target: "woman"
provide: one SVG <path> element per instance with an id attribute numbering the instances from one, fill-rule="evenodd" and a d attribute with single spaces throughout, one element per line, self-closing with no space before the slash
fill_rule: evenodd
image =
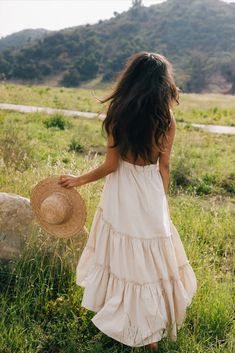
<path id="1" fill-rule="evenodd" d="M 177 330 L 184 322 L 186 311 L 197 289 L 196 277 L 187 257 L 179 235 L 171 220 L 166 196 L 169 187 L 170 167 L 170 158 L 176 130 L 176 122 L 172 112 L 173 107 L 178 101 L 178 92 L 173 77 L 171 65 L 165 57 L 156 53 L 141 52 L 130 57 L 125 67 L 118 77 L 114 90 L 102 103 L 109 102 L 107 114 L 102 126 L 107 134 L 107 152 L 105 160 L 100 166 L 85 174 L 77 177 L 69 175 L 61 176 L 61 184 L 65 187 L 76 187 L 106 177 L 99 204 L 95 213 L 88 240 L 77 265 L 76 283 L 85 288 L 82 302 L 82 306 L 95 312 L 92 322 L 105 334 L 120 342 L 133 347 L 147 346 L 152 350 L 158 350 L 158 341 L 167 336 L 175 341 L 177 337 Z"/>

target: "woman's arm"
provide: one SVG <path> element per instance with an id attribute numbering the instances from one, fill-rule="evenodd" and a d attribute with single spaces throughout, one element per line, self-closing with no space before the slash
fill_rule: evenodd
<path id="1" fill-rule="evenodd" d="M 65 175 L 61 175 L 60 178 L 60 182 L 59 182 L 62 186 L 70 188 L 71 187 L 81 186 L 88 183 L 95 181 L 113 172 L 117 169 L 118 165 L 119 155 L 118 147 L 110 148 L 110 146 L 114 144 L 113 136 L 109 133 L 107 140 L 107 149 L 106 156 L 105 160 L 101 165 L 87 173 L 80 176 Z"/>
<path id="2" fill-rule="evenodd" d="M 176 122 L 173 114 L 171 111 L 171 114 L 172 118 L 170 127 L 166 135 L 168 139 L 165 152 L 161 153 L 160 152 L 159 161 L 159 169 L 162 179 L 164 187 L 165 193 L 167 193 L 169 188 L 170 174 L 170 160 L 172 148 L 175 136 L 176 130 Z"/>

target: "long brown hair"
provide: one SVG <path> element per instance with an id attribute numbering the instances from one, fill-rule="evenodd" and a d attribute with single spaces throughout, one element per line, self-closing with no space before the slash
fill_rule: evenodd
<path id="1" fill-rule="evenodd" d="M 178 99 L 178 90 L 173 78 L 172 67 L 169 61 L 162 55 L 156 53 L 146 52 L 139 52 L 129 58 L 126 65 L 118 76 L 114 90 L 108 97 L 99 102 L 104 103 L 109 102 L 106 118 L 102 122 L 102 134 L 105 128 L 107 134 L 112 133 L 114 141 L 112 148 L 119 146 L 119 150 L 121 157 L 125 158 L 129 148 L 135 163 L 139 156 L 146 161 L 151 163 L 155 163 L 152 158 L 153 137 L 158 148 L 162 153 L 165 147 L 162 140 L 163 135 L 167 139 L 166 133 L 169 127 L 171 120 L 171 114 L 170 110 L 174 103 L 179 104 Z"/>

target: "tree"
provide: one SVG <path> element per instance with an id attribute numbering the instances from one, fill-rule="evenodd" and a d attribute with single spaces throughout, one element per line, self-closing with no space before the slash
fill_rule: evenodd
<path id="1" fill-rule="evenodd" d="M 191 56 L 188 62 L 188 67 L 189 79 L 186 83 L 185 87 L 186 91 L 199 93 L 200 92 L 204 89 L 207 81 L 207 71 L 208 59 L 206 55 L 204 53 L 194 50 L 191 54 Z"/>
<path id="2" fill-rule="evenodd" d="M 143 4 L 142 5 L 142 0 L 132 0 L 132 6 L 130 8 L 130 17 L 133 19 L 138 17 L 139 20 L 143 20 L 140 17 L 143 11 L 144 7 L 142 6 Z"/>
<path id="3" fill-rule="evenodd" d="M 235 95 L 235 55 L 225 59 L 221 66 L 221 68 L 220 70 L 225 79 L 230 83 L 231 83 L 231 88 L 228 93 Z"/>
<path id="4" fill-rule="evenodd" d="M 81 82 L 80 76 L 78 72 L 74 69 L 70 69 L 69 71 L 65 73 L 60 83 L 61 84 L 66 87 L 78 87 Z"/>
<path id="5" fill-rule="evenodd" d="M 142 0 L 132 0 L 132 7 L 135 8 L 140 8 L 138 7 L 142 6 Z"/>
<path id="6" fill-rule="evenodd" d="M 90 79 L 95 78 L 98 73 L 99 69 L 99 66 L 96 59 L 95 55 L 91 54 L 86 56 L 82 56 L 75 62 L 74 67 L 74 69 L 79 73 L 80 79 L 85 81 Z"/>

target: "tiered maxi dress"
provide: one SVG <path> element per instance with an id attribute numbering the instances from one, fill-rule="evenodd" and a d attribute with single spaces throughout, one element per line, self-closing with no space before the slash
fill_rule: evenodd
<path id="1" fill-rule="evenodd" d="M 177 338 L 177 331 L 183 324 L 186 314 L 186 308 L 190 305 L 197 290 L 197 282 L 195 274 L 186 254 L 178 232 L 170 218 L 169 209 L 158 164 L 150 164 L 143 166 L 133 164 L 120 158 L 117 170 L 106 176 L 99 203 L 94 216 L 88 239 L 78 262 L 76 270 L 76 284 L 84 288 L 81 306 L 95 312 L 92 321 L 104 334 L 126 345 L 133 347 L 139 347 L 158 341 L 167 336 L 174 342 Z"/>

